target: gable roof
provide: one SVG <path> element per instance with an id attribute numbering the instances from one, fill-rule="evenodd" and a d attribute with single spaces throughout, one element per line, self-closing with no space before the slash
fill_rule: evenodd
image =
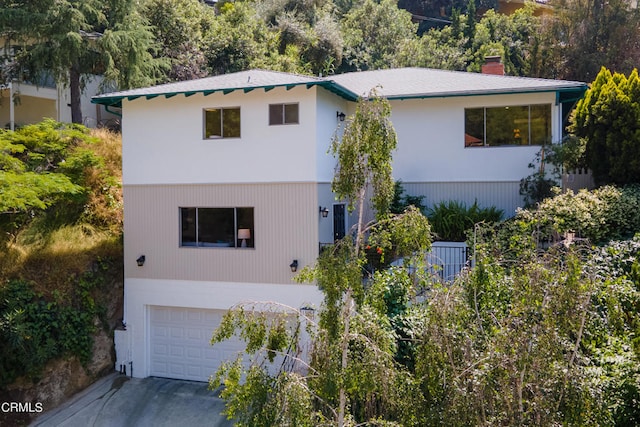
<path id="1" fill-rule="evenodd" d="M 190 96 L 199 93 L 207 95 L 217 92 L 228 93 L 239 90 L 246 92 L 258 89 L 269 91 L 277 87 L 284 87 L 288 90 L 297 86 L 304 85 L 308 88 L 320 86 L 348 100 L 354 101 L 369 94 L 372 88 L 376 88 L 378 95 L 390 99 L 431 98 L 436 97 L 468 96 L 494 94 L 510 94 L 544 92 L 555 92 L 560 103 L 580 99 L 588 86 L 581 82 L 493 75 L 476 73 L 440 70 L 421 68 L 400 68 L 346 73 L 325 78 L 262 70 L 252 70 L 192 80 L 99 95 L 92 98 L 92 103 L 121 107 L 123 99 L 132 100 L 142 97 L 149 99 L 161 96 L 168 98 L 178 95 Z"/>

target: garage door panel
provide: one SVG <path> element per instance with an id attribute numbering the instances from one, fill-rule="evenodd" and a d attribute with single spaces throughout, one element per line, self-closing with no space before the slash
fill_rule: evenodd
<path id="1" fill-rule="evenodd" d="M 244 344 L 238 338 L 211 346 L 210 341 L 213 332 L 220 322 L 225 311 L 167 307 L 150 307 L 150 358 L 151 376 L 155 376 L 200 381 L 208 381 L 209 377 L 214 374 L 219 366 L 224 360 L 235 359 L 239 351 L 244 348 Z"/>
<path id="2" fill-rule="evenodd" d="M 199 328 L 188 328 L 186 331 L 186 338 L 190 340 L 202 341 L 203 337 L 203 330 Z"/>

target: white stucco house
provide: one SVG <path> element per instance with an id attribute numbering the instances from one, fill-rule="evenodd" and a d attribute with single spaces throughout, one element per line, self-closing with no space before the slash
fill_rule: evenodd
<path id="1" fill-rule="evenodd" d="M 206 381 L 222 360 L 235 352 L 237 344 L 209 346 L 211 334 L 224 310 L 241 301 L 277 301 L 295 307 L 321 304 L 321 294 L 314 285 L 293 282 L 292 264 L 299 268 L 314 263 L 321 245 L 344 235 L 351 225 L 343 203 L 336 200 L 330 188 L 335 162 L 327 150 L 344 114 L 349 117 L 359 96 L 366 95 L 373 87 L 392 104 L 392 120 L 398 135 L 398 148 L 394 155 L 394 178 L 402 180 L 408 195 L 424 195 L 426 204 L 452 199 L 500 207 L 510 216 L 522 202 L 518 192 L 519 179 L 529 174 L 528 165 L 543 142 L 559 142 L 568 111 L 587 89 L 584 83 L 411 68 L 350 73 L 322 78 L 255 70 L 96 96 L 92 102 L 122 111 L 124 215 L 125 296 L 124 321 L 127 330 L 117 332 L 118 364 L 137 377 L 156 376 Z"/>

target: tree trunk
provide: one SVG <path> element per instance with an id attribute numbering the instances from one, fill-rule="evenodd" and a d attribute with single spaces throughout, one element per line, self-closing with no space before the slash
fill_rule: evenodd
<path id="1" fill-rule="evenodd" d="M 352 293 L 352 289 L 348 287 L 344 302 L 343 313 L 344 328 L 341 348 L 342 352 L 341 363 L 341 369 L 344 376 L 348 365 L 348 349 L 350 329 L 350 319 L 352 314 L 351 309 L 353 302 Z M 355 258 L 358 259 L 359 249 L 362 239 L 362 235 L 364 202 L 366 191 L 366 186 L 360 190 L 358 204 L 358 220 L 355 247 Z M 340 387 L 339 392 L 339 406 L 337 423 L 339 427 L 344 427 L 346 411 L 346 402 L 347 402 L 345 386 L 343 382 Z"/>
<path id="2" fill-rule="evenodd" d="M 72 65 L 69 71 L 70 100 L 71 114 L 71 119 L 72 123 L 81 124 L 83 121 L 81 107 L 81 103 L 80 76 L 79 67 L 76 65 Z"/>

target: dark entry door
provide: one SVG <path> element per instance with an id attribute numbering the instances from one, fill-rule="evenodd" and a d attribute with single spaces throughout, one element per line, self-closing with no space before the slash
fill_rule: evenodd
<path id="1" fill-rule="evenodd" d="M 346 221 L 345 206 L 344 204 L 337 204 L 333 206 L 333 221 L 334 241 L 341 239 L 345 236 Z"/>

